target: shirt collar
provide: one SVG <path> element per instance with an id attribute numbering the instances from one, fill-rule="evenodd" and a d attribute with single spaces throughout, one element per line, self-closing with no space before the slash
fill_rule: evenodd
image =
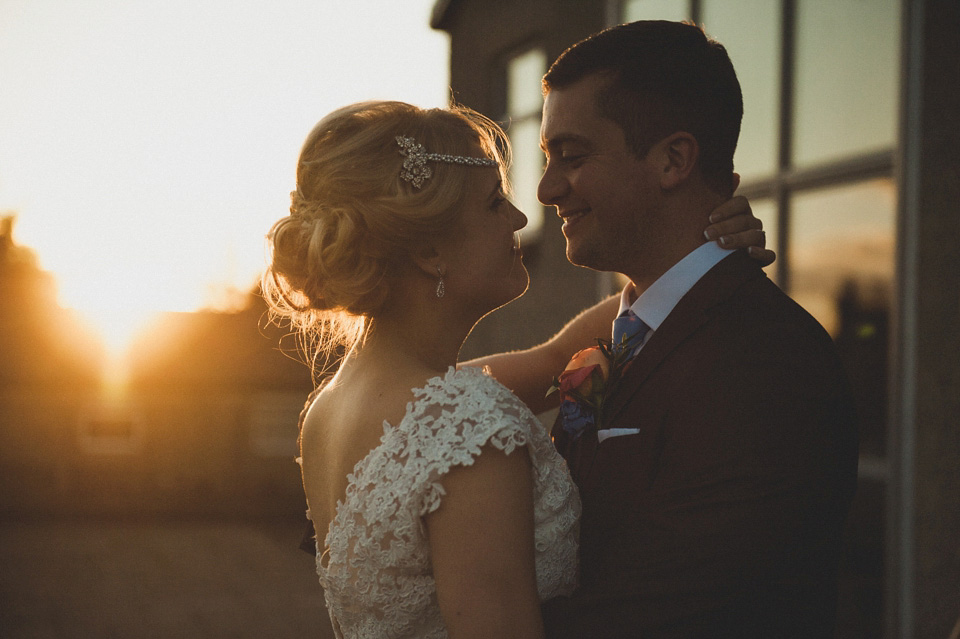
<path id="1" fill-rule="evenodd" d="M 630 299 L 634 294 L 633 283 L 628 283 L 621 293 L 620 309 L 618 315 L 630 307 L 652 330 L 656 331 L 682 297 L 714 266 L 734 251 L 720 248 L 715 242 L 706 242 L 679 261 L 659 278 L 630 305 Z"/>

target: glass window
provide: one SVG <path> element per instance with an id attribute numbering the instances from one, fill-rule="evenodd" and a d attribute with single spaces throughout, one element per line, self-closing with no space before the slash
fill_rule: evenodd
<path id="1" fill-rule="evenodd" d="M 540 114 L 542 107 L 541 79 L 546 71 L 547 62 L 545 52 L 540 49 L 534 49 L 514 57 L 509 61 L 507 69 L 507 109 L 509 114 L 515 117 L 520 117 L 532 114 Z"/>
<path id="2" fill-rule="evenodd" d="M 543 173 L 544 156 L 539 144 L 540 126 L 539 120 L 527 120 L 513 122 L 508 129 L 514 156 L 509 178 L 513 189 L 511 200 L 528 218 L 528 224 L 521 232 L 524 239 L 529 240 L 537 238 L 543 226 L 543 207 L 536 195 L 539 181 Z"/>
<path id="3" fill-rule="evenodd" d="M 663 20 L 682 21 L 691 19 L 689 3 L 684 0 L 628 0 L 623 3 L 622 18 L 624 22 L 630 22 L 638 20 Z"/>
<path id="4" fill-rule="evenodd" d="M 512 202 L 528 217 L 528 224 L 522 231 L 523 238 L 528 241 L 538 238 L 543 225 L 543 208 L 536 196 L 537 186 L 543 171 L 544 157 L 539 145 L 539 132 L 542 106 L 541 79 L 547 68 L 547 60 L 545 52 L 539 49 L 533 49 L 512 58 L 507 65 L 507 130 L 513 150 L 513 161 L 510 171 L 510 178 L 513 188 Z"/>
<path id="5" fill-rule="evenodd" d="M 857 407 L 860 424 L 861 455 L 880 459 L 886 452 L 887 408 L 888 332 L 893 295 L 895 260 L 895 186 L 889 177 L 795 194 L 791 202 L 790 243 L 791 296 L 814 315 L 833 336 L 849 377 Z"/>
<path id="6" fill-rule="evenodd" d="M 843 317 L 843 306 L 851 296 L 858 309 L 889 308 L 893 292 L 895 220 L 895 188 L 891 179 L 883 178 L 853 184 L 796 193 L 791 200 L 789 252 L 791 272 L 791 295 L 823 324 L 835 338 L 845 329 L 844 323 L 854 318 Z"/>
<path id="7" fill-rule="evenodd" d="M 896 143 L 900 1 L 895 0 L 797 0 L 796 65 L 794 87 L 794 125 L 792 141 L 793 163 L 800 166 L 893 147 Z"/>
<path id="8" fill-rule="evenodd" d="M 746 183 L 755 178 L 771 175 L 777 168 L 778 148 L 779 96 L 781 56 L 780 51 L 780 26 L 781 20 L 780 3 L 763 0 L 704 0 L 701 7 L 701 18 L 704 30 L 726 47 L 740 81 L 744 104 L 744 113 L 738 147 L 734 158 L 735 169 Z"/>
<path id="9" fill-rule="evenodd" d="M 124 401 L 106 401 L 96 402 L 84 410 L 79 419 L 79 441 L 82 452 L 99 455 L 131 455 L 137 453 L 142 449 L 144 437 L 143 423 Z"/>
<path id="10" fill-rule="evenodd" d="M 249 417 L 249 438 L 251 450 L 260 457 L 295 457 L 298 451 L 298 431 L 297 426 L 303 405 L 302 397 L 294 393 L 284 393 L 264 392 L 258 394 L 251 406 Z"/>

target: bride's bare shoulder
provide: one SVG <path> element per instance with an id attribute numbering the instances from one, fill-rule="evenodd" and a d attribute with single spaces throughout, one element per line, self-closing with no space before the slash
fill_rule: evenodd
<path id="1" fill-rule="evenodd" d="M 404 416 L 407 405 L 414 397 L 414 389 L 422 387 L 437 372 L 414 366 L 388 368 L 346 364 L 321 389 L 309 406 L 304 419 L 304 437 L 309 438 L 311 432 L 322 430 L 328 433 L 345 428 L 349 431 L 356 431 L 358 426 L 363 430 L 370 429 L 379 432 L 384 421 L 396 425 Z"/>

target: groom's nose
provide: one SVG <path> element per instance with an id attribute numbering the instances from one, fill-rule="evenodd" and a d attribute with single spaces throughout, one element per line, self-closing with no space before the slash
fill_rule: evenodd
<path id="1" fill-rule="evenodd" d="M 561 198 L 568 192 L 569 185 L 567 181 L 560 170 L 553 164 L 548 159 L 546 167 L 538 185 L 537 192 L 538 200 L 543 204 L 556 206 Z"/>

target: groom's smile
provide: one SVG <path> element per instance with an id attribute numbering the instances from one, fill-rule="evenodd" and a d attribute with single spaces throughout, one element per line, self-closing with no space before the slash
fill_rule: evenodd
<path id="1" fill-rule="evenodd" d="M 584 209 L 569 211 L 563 211 L 558 208 L 557 212 L 559 216 L 564 222 L 562 228 L 565 235 L 579 220 L 590 212 L 589 209 Z"/>

